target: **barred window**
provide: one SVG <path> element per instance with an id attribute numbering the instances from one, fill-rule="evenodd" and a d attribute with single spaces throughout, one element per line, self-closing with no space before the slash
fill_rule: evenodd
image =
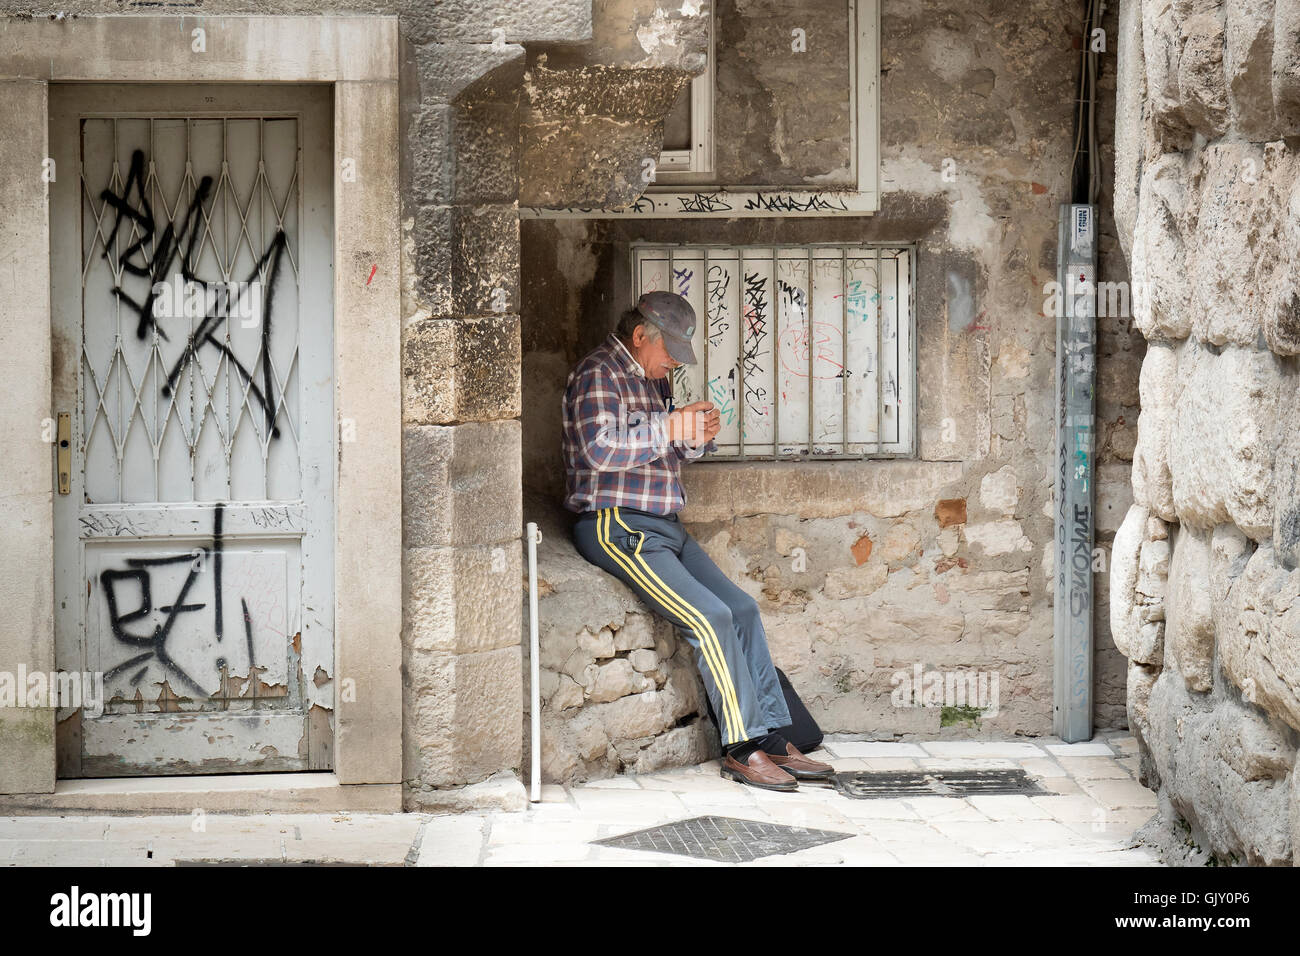
<path id="1" fill-rule="evenodd" d="M 699 362 L 673 371 L 673 396 L 678 406 L 707 398 L 720 408 L 722 425 L 711 460 L 909 458 L 915 451 L 916 420 L 914 282 L 915 246 L 894 244 L 825 244 L 766 246 L 632 244 L 633 267 L 637 293 L 667 289 L 688 298 L 700 319 L 692 342 Z"/>

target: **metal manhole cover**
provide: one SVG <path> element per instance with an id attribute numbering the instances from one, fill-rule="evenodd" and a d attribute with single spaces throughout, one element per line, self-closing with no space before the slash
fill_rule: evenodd
<path id="1" fill-rule="evenodd" d="M 1052 795 L 1022 769 L 998 769 L 990 770 L 865 771 L 834 773 L 830 782 L 838 791 L 851 798 L 861 799 L 918 796 L 940 796 L 963 797 L 975 795 Z"/>
<path id="2" fill-rule="evenodd" d="M 628 849 L 660 852 L 718 861 L 738 863 L 773 855 L 788 853 L 848 838 L 856 834 L 795 827 L 735 818 L 707 815 L 593 841 L 594 844 Z"/>

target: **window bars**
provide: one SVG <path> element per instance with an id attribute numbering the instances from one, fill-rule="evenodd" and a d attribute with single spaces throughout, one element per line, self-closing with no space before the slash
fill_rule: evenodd
<path id="1" fill-rule="evenodd" d="M 288 500 L 299 496 L 298 330 L 300 177 L 299 127 L 296 116 L 120 116 L 83 118 L 81 142 L 83 361 L 82 389 L 88 502 L 191 501 L 231 498 Z M 192 285 L 180 279 L 188 271 L 197 281 Z"/>
<path id="2" fill-rule="evenodd" d="M 913 456 L 916 444 L 915 245 L 823 243 L 784 246 L 636 243 L 631 248 L 636 293 L 664 289 L 684 295 L 701 319 L 692 342 L 700 363 L 673 371 L 674 402 L 679 406 L 707 398 L 720 408 L 722 426 L 712 459 L 741 460 L 863 459 Z"/>

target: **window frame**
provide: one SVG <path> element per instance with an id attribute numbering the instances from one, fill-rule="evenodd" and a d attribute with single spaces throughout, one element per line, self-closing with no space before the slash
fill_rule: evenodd
<path id="1" fill-rule="evenodd" d="M 673 275 L 675 256 L 680 249 L 702 254 L 683 261 L 704 262 L 707 271 L 710 252 L 736 253 L 735 261 L 769 258 L 776 262 L 793 249 L 812 257 L 816 250 L 839 250 L 843 256 L 853 252 L 887 251 L 907 258 L 907 313 L 897 312 L 897 333 L 899 337 L 898 380 L 898 440 L 883 441 L 885 417 L 881 377 L 877 373 L 876 440 L 849 441 L 846 435 L 837 444 L 867 446 L 861 452 L 813 453 L 816 443 L 809 433 L 804 451 L 781 453 L 779 402 L 774 417 L 773 441 L 754 443 L 758 446 L 771 446 L 773 452 L 746 452 L 742 435 L 736 452 L 711 453 L 701 460 L 743 463 L 762 461 L 801 462 L 919 459 L 919 354 L 916 295 L 919 242 L 892 241 L 732 243 L 710 242 L 674 242 L 637 240 L 629 244 L 629 264 L 635 299 L 642 289 L 640 253 L 668 252 L 669 274 Z M 695 337 L 704 339 L 705 345 L 695 344 L 707 385 L 709 317 L 703 314 Z M 773 298 L 774 335 L 780 337 L 779 307 Z M 810 422 L 816 396 L 812 389 L 807 398 Z M 678 391 L 679 370 L 671 376 L 674 392 Z M 749 250 L 765 250 L 765 255 L 745 256 Z M 878 337 L 876 355 L 883 350 Z M 877 320 L 877 336 L 883 327 Z M 809 317 L 815 313 L 815 298 Z M 774 267 L 773 282 L 778 278 Z M 906 331 L 906 344 L 901 340 Z"/>
<path id="2" fill-rule="evenodd" d="M 708 42 L 707 65 L 704 73 L 692 79 L 690 87 L 690 102 L 691 148 L 678 150 L 661 150 L 654 169 L 655 177 L 651 183 L 671 184 L 685 177 L 714 173 L 713 115 L 715 94 L 715 13 L 712 3 L 708 11 Z"/>

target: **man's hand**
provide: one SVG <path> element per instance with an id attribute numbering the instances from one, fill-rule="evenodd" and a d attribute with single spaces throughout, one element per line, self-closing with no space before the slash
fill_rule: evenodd
<path id="1" fill-rule="evenodd" d="M 666 423 L 670 441 L 682 440 L 693 448 L 706 444 L 720 432 L 720 412 L 711 401 L 700 401 L 676 409 L 667 416 Z"/>

